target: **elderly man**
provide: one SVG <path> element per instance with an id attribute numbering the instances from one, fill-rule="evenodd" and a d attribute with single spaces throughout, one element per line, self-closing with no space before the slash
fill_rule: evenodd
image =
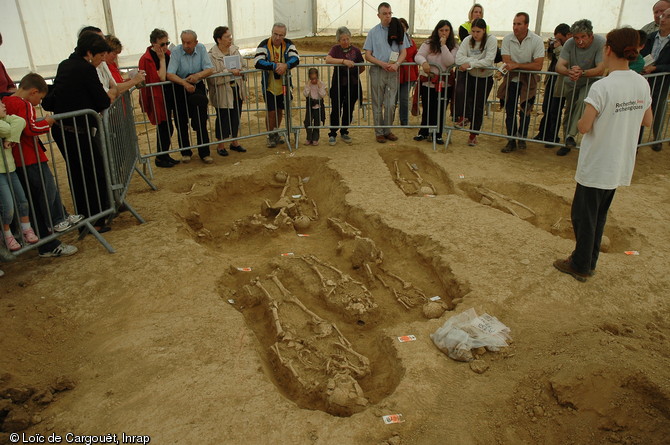
<path id="1" fill-rule="evenodd" d="M 641 52 L 643 56 L 651 55 L 654 61 L 643 69 L 642 74 L 661 73 L 666 73 L 670 72 L 670 24 L 670 7 L 661 14 L 659 21 L 659 30 L 649 35 L 645 45 Z M 650 84 L 652 88 L 652 108 L 654 119 L 652 127 L 655 138 L 662 139 L 663 124 L 665 119 L 665 115 L 668 93 L 670 89 L 670 76 L 666 75 L 664 76 L 656 76 L 648 78 Z M 662 143 L 656 143 L 651 146 L 654 151 L 661 151 L 662 147 Z"/>
<path id="2" fill-rule="evenodd" d="M 594 35 L 591 21 L 584 19 L 574 22 L 571 27 L 572 38 L 567 41 L 556 65 L 556 71 L 560 74 L 565 76 L 562 95 L 566 98 L 566 114 L 564 125 L 565 145 L 556 152 L 557 156 L 566 156 L 572 148 L 576 147 L 575 137 L 578 132 L 577 123 L 581 117 L 584 100 L 592 83 L 588 78 L 601 76 L 604 72 L 603 49 L 605 45 L 605 38 L 599 35 Z"/>
<path id="3" fill-rule="evenodd" d="M 167 69 L 167 80 L 173 82 L 176 111 L 177 129 L 180 149 L 190 146 L 188 123 L 190 117 L 191 126 L 196 132 L 199 156 L 202 161 L 207 164 L 214 163 L 210 153 L 207 125 L 208 116 L 207 111 L 208 100 L 203 80 L 214 73 L 214 68 L 204 44 L 198 43 L 196 32 L 189 30 L 183 30 L 180 36 L 182 44 L 175 47 L 172 53 Z M 182 163 L 190 162 L 192 154 L 191 149 L 184 149 L 182 153 Z"/>
<path id="4" fill-rule="evenodd" d="M 647 35 L 659 30 L 660 24 L 660 19 L 662 15 L 666 9 L 670 8 L 670 1 L 666 0 L 660 0 L 654 4 L 653 8 L 653 12 L 654 20 L 640 29 L 645 31 Z"/>
<path id="5" fill-rule="evenodd" d="M 507 35 L 503 38 L 501 50 L 502 58 L 509 73 L 504 82 L 505 86 L 501 85 L 499 92 L 503 97 L 506 113 L 506 128 L 508 136 L 518 136 L 526 139 L 530 122 L 530 112 L 534 103 L 538 76 L 534 74 L 515 72 L 519 70 L 532 71 L 540 71 L 543 65 L 545 50 L 542 38 L 529 30 L 529 15 L 524 12 L 520 12 L 515 15 L 513 22 L 513 33 Z M 500 152 L 509 153 L 517 149 L 517 142 L 513 139 L 509 139 L 506 145 Z M 518 148 L 526 149 L 526 141 L 518 141 Z M 517 108 L 519 116 L 519 125 L 517 125 Z"/>
<path id="6" fill-rule="evenodd" d="M 544 97 L 542 105 L 543 116 L 539 125 L 538 134 L 534 139 L 542 141 L 553 142 L 559 142 L 558 131 L 560 127 L 562 110 L 564 105 L 565 100 L 562 96 L 558 97 L 556 93 L 560 93 L 563 84 L 562 77 L 552 76 L 547 75 L 545 82 L 545 88 Z M 548 71 L 552 72 L 556 72 L 556 66 L 564 45 L 567 41 L 572 36 L 569 25 L 561 23 L 554 29 L 554 38 L 549 40 L 548 44 L 547 53 L 550 59 Z M 552 144 L 546 144 L 545 148 L 553 148 Z"/>
<path id="7" fill-rule="evenodd" d="M 410 45 L 409 39 L 404 32 L 402 26 L 398 25 L 389 36 L 389 31 L 392 20 L 392 12 L 391 7 L 388 3 L 384 2 L 378 5 L 378 17 L 381 22 L 370 30 L 364 43 L 365 59 L 369 62 L 374 64 L 369 73 L 374 125 L 378 126 L 375 130 L 377 142 L 384 143 L 388 140 L 397 142 L 398 138 L 391 131 L 389 127 L 394 120 L 396 98 L 399 84 L 399 75 L 398 71 L 401 63 L 405 60 L 406 50 Z M 395 34 L 397 38 L 393 38 Z"/>
<path id="8" fill-rule="evenodd" d="M 291 100 L 290 93 L 285 87 L 285 75 L 291 69 L 299 65 L 299 54 L 293 42 L 286 38 L 287 28 L 284 23 L 275 23 L 272 28 L 271 37 L 262 41 L 258 46 L 254 60 L 256 69 L 263 69 L 262 84 L 267 111 L 266 127 L 269 133 L 281 126 L 283 111 Z M 267 147 L 274 148 L 278 144 L 283 144 L 284 140 L 275 132 L 268 135 Z"/>

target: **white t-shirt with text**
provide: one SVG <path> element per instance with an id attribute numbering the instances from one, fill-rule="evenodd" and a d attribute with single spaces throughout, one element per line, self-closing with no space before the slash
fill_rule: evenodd
<path id="1" fill-rule="evenodd" d="M 593 83 L 584 103 L 592 105 L 598 113 L 591 130 L 583 136 L 579 154 L 575 180 L 583 186 L 607 190 L 630 185 L 635 162 L 638 137 L 642 120 L 646 111 L 651 105 L 650 87 L 646 79 L 631 70 L 618 70 L 612 72 L 606 77 Z"/>

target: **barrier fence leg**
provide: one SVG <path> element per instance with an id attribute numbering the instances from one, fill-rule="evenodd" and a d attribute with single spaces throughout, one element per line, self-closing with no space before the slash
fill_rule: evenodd
<path id="1" fill-rule="evenodd" d="M 152 190 L 156 191 L 158 190 L 157 188 L 145 174 L 136 166 L 134 168 L 135 170 L 140 176 L 152 189 Z M 150 171 L 151 171 L 151 167 L 149 166 Z M 147 162 L 145 165 L 148 164 Z"/>
<path id="2" fill-rule="evenodd" d="M 91 233 L 105 248 L 109 253 L 115 253 L 115 250 L 113 248 L 98 231 L 96 231 L 90 221 L 86 221 L 84 224 L 84 230 L 80 233 L 79 240 L 83 239 L 83 238 L 87 233 Z"/>

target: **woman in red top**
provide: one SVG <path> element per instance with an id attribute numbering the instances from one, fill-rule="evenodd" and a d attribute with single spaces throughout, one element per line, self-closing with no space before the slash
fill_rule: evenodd
<path id="1" fill-rule="evenodd" d="M 146 80 L 147 84 L 165 83 L 161 85 L 144 87 L 140 91 L 140 105 L 151 123 L 156 126 L 157 140 L 157 152 L 164 152 L 169 150 L 174 129 L 172 122 L 176 117 L 175 104 L 172 85 L 166 81 L 166 72 L 170 57 L 168 33 L 161 29 L 154 29 L 150 34 L 150 45 L 139 61 L 138 68 L 146 72 Z M 157 155 L 155 163 L 157 167 L 169 168 L 180 162 L 166 154 Z"/>
<path id="2" fill-rule="evenodd" d="M 2 62 L 0 62 L 0 93 L 13 93 L 16 91 L 16 87 L 14 83 L 8 74 Z M 2 36 L 0 33 L 0 45 L 2 45 Z"/>
<path id="3" fill-rule="evenodd" d="M 416 65 L 409 66 L 403 64 L 400 69 L 398 96 L 399 106 L 399 115 L 400 125 L 404 126 L 408 125 L 410 104 L 409 99 L 411 89 L 415 84 L 418 77 L 418 69 Z M 404 62 L 413 64 L 418 50 L 415 41 L 407 35 L 412 45 L 406 49 L 406 57 Z M 402 25 L 405 33 L 407 33 L 409 26 L 407 21 L 403 17 L 398 19 Z"/>

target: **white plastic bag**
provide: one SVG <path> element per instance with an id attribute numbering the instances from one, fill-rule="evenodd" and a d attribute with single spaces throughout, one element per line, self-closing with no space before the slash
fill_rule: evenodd
<path id="1" fill-rule="evenodd" d="M 458 361 L 471 361 L 473 357 L 470 351 L 474 348 L 484 347 L 490 351 L 497 351 L 502 347 L 506 347 L 511 340 L 509 328 L 502 323 L 495 317 L 485 314 L 478 317 L 473 307 L 461 313 L 448 319 L 435 333 L 431 334 L 431 338 L 438 348 L 444 352 L 451 358 Z"/>

